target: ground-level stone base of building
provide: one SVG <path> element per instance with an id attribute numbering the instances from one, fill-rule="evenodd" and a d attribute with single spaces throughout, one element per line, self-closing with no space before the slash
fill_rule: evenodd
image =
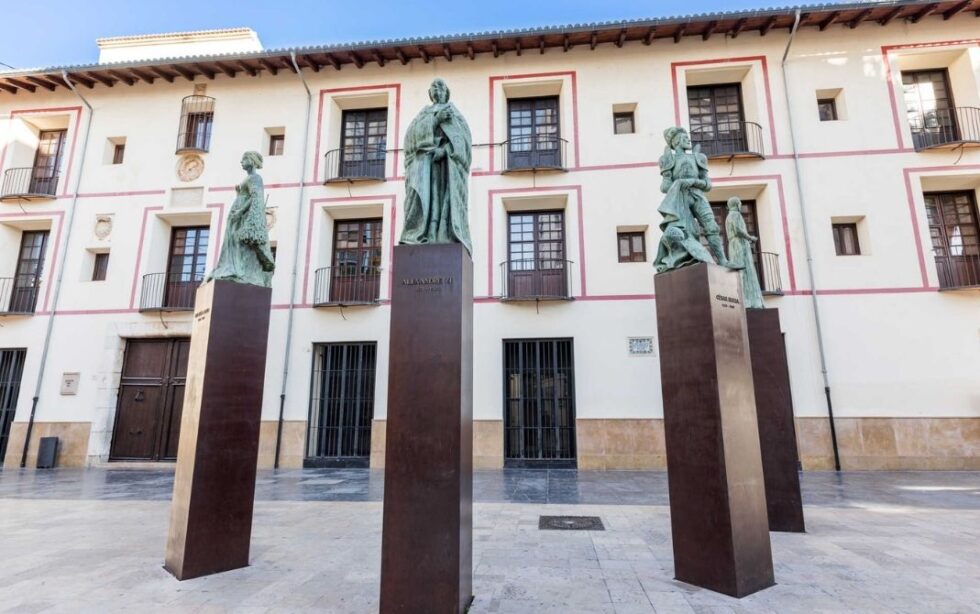
<path id="1" fill-rule="evenodd" d="M 89 438 L 92 425 L 90 422 L 34 422 L 25 466 L 31 468 L 36 466 L 39 442 L 42 437 L 58 437 L 59 441 L 56 461 L 58 466 L 67 467 L 82 467 L 87 466 Z M 27 422 L 13 422 L 11 426 L 3 466 L 9 468 L 20 467 L 25 436 L 27 432 Z"/>

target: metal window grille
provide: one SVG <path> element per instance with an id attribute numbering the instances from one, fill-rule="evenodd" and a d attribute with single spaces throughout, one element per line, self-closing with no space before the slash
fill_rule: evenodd
<path id="1" fill-rule="evenodd" d="M 370 455 L 371 429 L 373 417 L 377 348 L 374 342 L 320 344 L 315 346 L 306 460 L 307 467 L 338 461 L 359 459 L 366 463 Z"/>
<path id="2" fill-rule="evenodd" d="M 509 466 L 544 464 L 575 465 L 575 429 L 573 341 L 569 339 L 521 339 L 504 341 L 505 457 Z"/>
<path id="3" fill-rule="evenodd" d="M 9 437 L 10 428 L 15 416 L 24 364 L 26 356 L 26 349 L 0 349 L 0 463 L 4 457 Z"/>
<path id="4" fill-rule="evenodd" d="M 184 98 L 182 104 L 177 143 L 177 153 L 186 152 L 205 152 L 209 151 L 210 142 L 213 120 L 215 99 L 207 96 L 192 95 Z"/>

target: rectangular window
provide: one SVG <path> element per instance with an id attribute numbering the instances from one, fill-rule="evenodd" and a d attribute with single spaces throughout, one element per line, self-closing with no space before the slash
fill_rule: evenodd
<path id="1" fill-rule="evenodd" d="M 511 99 L 508 103 L 508 126 L 507 169 L 563 168 L 562 143 L 560 136 L 559 111 L 559 96 Z"/>
<path id="2" fill-rule="evenodd" d="M 619 262 L 646 262 L 645 235 L 643 232 L 621 232 L 617 234 L 618 240 L 618 250 Z"/>
<path id="3" fill-rule="evenodd" d="M 836 254 L 839 255 L 860 255 L 860 249 L 856 223 L 837 223 L 832 225 Z"/>
<path id="4" fill-rule="evenodd" d="M 518 339 L 503 341 L 504 371 L 505 462 L 508 466 L 561 465 L 574 465 L 576 456 L 575 447 L 575 401 L 573 343 L 572 339 Z"/>
<path id="5" fill-rule="evenodd" d="M 741 211 L 748 233 L 754 236 L 759 236 L 756 209 L 756 202 L 753 200 L 742 200 L 742 206 Z M 726 225 L 726 219 L 728 214 L 727 203 L 723 202 L 713 202 L 710 203 L 715 220 L 718 224 L 720 229 L 720 234 L 727 254 L 728 251 L 728 239 Z M 761 238 L 760 241 L 753 243 L 753 251 L 757 253 L 761 250 Z M 706 245 L 706 241 L 702 238 L 702 242 Z"/>
<path id="6" fill-rule="evenodd" d="M 834 121 L 838 120 L 837 106 L 835 99 L 831 98 L 821 99 L 817 100 L 820 121 Z"/>
<path id="7" fill-rule="evenodd" d="M 337 464 L 367 466 L 370 454 L 371 428 L 373 418 L 377 348 L 375 342 L 318 344 L 314 346 L 313 382 L 305 466 L 327 466 Z"/>
<path id="8" fill-rule="evenodd" d="M 329 303 L 370 303 L 378 300 L 381 276 L 382 236 L 382 219 L 368 219 L 366 220 L 345 220 L 335 222 L 332 263 L 330 271 Z"/>
<path id="9" fill-rule="evenodd" d="M 112 164 L 117 165 L 123 163 L 125 150 L 125 143 L 114 144 L 113 153 Z"/>
<path id="10" fill-rule="evenodd" d="M 269 139 L 269 147 L 268 156 L 278 156 L 283 155 L 284 151 L 285 134 L 272 134 Z"/>
<path id="11" fill-rule="evenodd" d="M 23 231 L 10 296 L 9 311 L 13 313 L 34 313 L 37 299 L 39 295 L 48 235 L 48 230 L 42 231 Z"/>
<path id="12" fill-rule="evenodd" d="M 513 213 L 508 217 L 507 299 L 565 298 L 569 297 L 568 263 L 565 259 L 564 216 L 562 211 L 545 211 L 547 212 Z"/>
<path id="13" fill-rule="evenodd" d="M 902 73 L 902 79 L 907 115 L 913 138 L 913 143 L 916 149 L 922 149 L 958 140 L 958 129 L 947 69 L 933 69 L 935 70 L 907 71 Z"/>
<path id="14" fill-rule="evenodd" d="M 174 228 L 172 232 L 170 255 L 168 262 L 166 291 L 164 297 L 164 307 L 182 309 L 193 308 L 196 289 L 203 280 L 207 264 L 207 255 L 210 230 L 208 226 Z"/>
<path id="15" fill-rule="evenodd" d="M 338 178 L 370 178 L 383 179 L 385 175 L 385 164 L 388 108 L 345 110 L 342 116 L 342 131 Z"/>
<path id="16" fill-rule="evenodd" d="M 930 235 L 941 288 L 980 286 L 980 225 L 977 205 L 973 191 L 929 193 L 924 195 Z"/>
<path id="17" fill-rule="evenodd" d="M 186 129 L 183 147 L 190 150 L 207 151 L 209 150 L 210 139 L 213 121 L 213 112 L 198 112 L 196 113 L 189 113 L 186 117 Z"/>
<path id="18" fill-rule="evenodd" d="M 744 127 L 744 115 L 740 83 L 723 84 L 688 87 L 687 92 L 690 122 L 690 135 L 693 142 L 701 145 L 703 153 L 709 156 L 749 150 Z"/>
<path id="19" fill-rule="evenodd" d="M 39 133 L 39 140 L 32 171 L 30 193 L 52 195 L 56 194 L 59 174 L 66 138 L 66 130 L 44 130 Z"/>
<path id="20" fill-rule="evenodd" d="M 96 253 L 94 256 L 94 263 L 91 281 L 103 281 L 106 279 L 109 260 L 109 253 Z"/>
<path id="21" fill-rule="evenodd" d="M 631 134 L 635 132 L 634 112 L 618 112 L 614 114 L 614 134 Z"/>

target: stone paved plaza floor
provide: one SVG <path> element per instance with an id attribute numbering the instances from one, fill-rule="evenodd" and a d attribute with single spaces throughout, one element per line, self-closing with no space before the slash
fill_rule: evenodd
<path id="1" fill-rule="evenodd" d="M 507 470 L 476 472 L 474 483 L 474 613 L 660 613 L 980 612 L 980 473 L 803 473 L 807 534 L 772 533 L 777 586 L 740 600 L 674 582 L 665 472 L 579 472 L 572 470 Z M 272 612 L 305 611 L 364 613 L 377 611 L 380 559 L 382 473 L 364 469 L 260 472 L 253 529 L 251 567 L 181 583 L 162 570 L 172 473 L 165 471 L 87 469 L 39 472 L 0 470 L 0 611 L 124 612 Z M 598 515 L 606 531 L 538 531 L 538 516 L 544 514 Z"/>

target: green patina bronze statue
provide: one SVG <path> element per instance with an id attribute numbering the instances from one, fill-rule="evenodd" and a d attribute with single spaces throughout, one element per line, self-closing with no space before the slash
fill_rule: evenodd
<path id="1" fill-rule="evenodd" d="M 753 258 L 753 243 L 757 242 L 759 238 L 749 234 L 741 211 L 742 204 L 739 198 L 733 197 L 726 202 L 729 212 L 726 219 L 726 229 L 728 240 L 728 258 L 732 268 L 740 268 L 740 274 L 742 282 L 744 308 L 764 308 L 760 284 Z"/>
<path id="2" fill-rule="evenodd" d="M 712 259 L 706 261 L 729 266 L 720 235 L 720 229 L 705 195 L 712 187 L 708 174 L 707 158 L 696 144 L 692 147 L 690 136 L 683 127 L 671 127 L 663 132 L 667 145 L 659 163 L 662 178 L 661 191 L 666 195 L 658 210 L 663 217 L 659 225 L 664 234 L 660 242 L 654 264 L 659 273 L 704 261 L 702 250 L 695 248 L 695 244 L 699 245 L 702 234 L 706 238 Z M 669 240 L 666 232 L 670 228 L 677 228 L 682 234 L 682 239 L 673 231 Z"/>
<path id="3" fill-rule="evenodd" d="M 269 243 L 266 222 L 266 207 L 263 180 L 255 171 L 262 168 L 263 158 L 258 152 L 250 151 L 242 155 L 241 166 L 247 173 L 246 179 L 236 187 L 237 196 L 227 217 L 226 228 L 218 262 L 214 270 L 208 275 L 207 279 L 224 280 L 270 288 L 275 265 Z"/>
<path id="4" fill-rule="evenodd" d="M 405 139 L 405 174 L 406 194 L 404 227 L 399 243 L 411 245 L 461 243 L 470 254 L 472 250 L 468 219 L 468 181 L 471 162 L 471 134 L 467 123 L 456 107 L 449 100 L 450 92 L 445 82 L 437 78 L 430 84 L 429 95 L 432 104 L 422 109 L 409 125 Z"/>

